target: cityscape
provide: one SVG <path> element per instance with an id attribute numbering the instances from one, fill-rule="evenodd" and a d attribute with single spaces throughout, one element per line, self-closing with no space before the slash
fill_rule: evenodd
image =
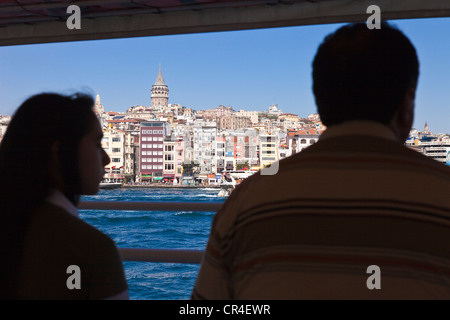
<path id="1" fill-rule="evenodd" d="M 106 167 L 105 181 L 139 185 L 154 183 L 182 185 L 218 185 L 223 179 L 223 174 L 227 172 L 244 172 L 253 173 L 291 155 L 299 152 L 316 142 L 326 128 L 321 122 L 318 114 L 310 114 L 303 117 L 292 113 L 285 113 L 275 104 L 268 106 L 267 110 L 259 111 L 236 110 L 222 105 L 208 110 L 194 110 L 178 104 L 169 104 L 169 89 L 164 80 L 160 66 L 156 79 L 150 91 L 151 106 L 138 105 L 129 107 L 125 112 L 106 111 L 101 101 L 100 94 L 96 94 L 94 110 L 103 128 L 102 146 L 112 160 Z M 426 122 L 422 130 L 412 129 L 405 145 L 434 159 L 450 166 L 450 134 L 430 132 Z M 6 130 L 11 116 L 0 116 L 0 141 Z"/>

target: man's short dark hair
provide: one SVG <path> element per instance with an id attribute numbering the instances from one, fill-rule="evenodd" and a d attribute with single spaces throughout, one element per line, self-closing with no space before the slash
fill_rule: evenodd
<path id="1" fill-rule="evenodd" d="M 385 124 L 389 123 L 409 88 L 416 89 L 419 72 L 419 64 L 415 48 L 406 36 L 399 30 L 386 22 L 381 22 L 381 29 L 368 29 L 366 23 L 356 23 L 345 25 L 332 34 L 328 35 L 319 47 L 313 62 L 313 89 L 319 114 L 323 123 L 328 126 L 351 120 L 372 120 Z"/>

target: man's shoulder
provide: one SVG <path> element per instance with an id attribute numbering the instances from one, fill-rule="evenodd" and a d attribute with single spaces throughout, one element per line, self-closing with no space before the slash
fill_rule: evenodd
<path id="1" fill-rule="evenodd" d="M 356 159 L 368 158 L 379 159 L 386 163 L 393 162 L 403 161 L 418 165 L 423 165 L 428 168 L 432 168 L 446 172 L 450 172 L 450 169 L 441 163 L 419 152 L 396 141 L 379 137 L 359 135 L 349 135 L 347 136 L 337 137 L 321 140 L 315 144 L 292 156 L 280 161 L 280 166 L 294 163 L 302 161 L 314 161 L 328 157 L 348 157 L 352 156 Z"/>

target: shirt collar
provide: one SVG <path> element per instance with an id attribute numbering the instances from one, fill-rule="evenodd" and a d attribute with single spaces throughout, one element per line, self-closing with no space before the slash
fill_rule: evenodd
<path id="1" fill-rule="evenodd" d="M 378 137 L 387 139 L 392 140 L 397 140 L 395 135 L 389 127 L 377 122 L 372 121 L 360 120 L 351 121 L 345 122 L 341 124 L 331 126 L 328 128 L 321 134 L 320 139 L 321 140 L 348 135 L 361 135 Z"/>
<path id="2" fill-rule="evenodd" d="M 74 216 L 78 217 L 79 215 L 77 208 L 65 197 L 63 193 L 62 193 L 58 190 L 55 189 L 46 200 L 48 202 L 64 209 Z"/>

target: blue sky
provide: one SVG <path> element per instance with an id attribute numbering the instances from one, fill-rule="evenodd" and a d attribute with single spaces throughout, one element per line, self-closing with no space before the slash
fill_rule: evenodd
<path id="1" fill-rule="evenodd" d="M 106 110 L 122 112 L 134 105 L 150 105 L 150 89 L 156 78 L 160 63 L 163 76 L 169 88 L 169 103 L 177 103 L 196 110 L 214 108 L 220 105 L 231 106 L 236 110 L 267 110 L 272 103 L 284 111 L 304 116 L 317 111 L 311 89 L 311 63 L 318 46 L 326 35 L 337 29 L 339 24 L 323 25 L 227 32 L 149 37 L 64 43 L 0 47 L 0 115 L 11 115 L 24 99 L 33 94 L 45 91 L 68 93 L 83 91 L 94 95 L 98 93 Z M 409 37 L 417 49 L 421 66 L 416 102 L 415 128 L 423 129 L 426 120 L 431 132 L 450 132 L 450 18 L 391 21 Z"/>

